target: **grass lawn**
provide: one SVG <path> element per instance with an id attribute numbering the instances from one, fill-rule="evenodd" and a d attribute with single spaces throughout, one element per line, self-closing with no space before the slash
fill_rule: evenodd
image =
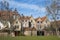
<path id="1" fill-rule="evenodd" d="M 60 40 L 60 37 L 54 36 L 19 36 L 15 37 L 0 37 L 0 40 Z"/>

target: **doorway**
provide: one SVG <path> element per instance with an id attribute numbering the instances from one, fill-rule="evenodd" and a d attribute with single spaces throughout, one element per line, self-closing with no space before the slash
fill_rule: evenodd
<path id="1" fill-rule="evenodd" d="M 15 31 L 14 34 L 15 32 L 15 36 L 19 36 L 20 35 L 20 31 Z"/>
<path id="2" fill-rule="evenodd" d="M 44 31 L 37 31 L 37 36 L 44 36 Z"/>

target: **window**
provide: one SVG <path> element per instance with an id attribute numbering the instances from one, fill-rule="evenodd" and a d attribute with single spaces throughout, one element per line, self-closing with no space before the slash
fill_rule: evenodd
<path id="1" fill-rule="evenodd" d="M 31 27 L 31 22 L 29 22 L 29 27 Z"/>
<path id="2" fill-rule="evenodd" d="M 24 20 L 21 21 L 24 22 Z"/>
<path id="3" fill-rule="evenodd" d="M 1 14 L 0 12 L 0 16 L 1 18 Z"/>
<path id="4" fill-rule="evenodd" d="M 17 16 L 13 15 L 13 19 L 17 18 L 15 17 Z"/>
<path id="5" fill-rule="evenodd" d="M 35 24 L 31 23 L 31 27 L 34 27 L 34 25 Z"/>
<path id="6" fill-rule="evenodd" d="M 0 28 L 1 30 L 1 25 Z"/>
<path id="7" fill-rule="evenodd" d="M 39 22 L 40 21 L 36 22 L 39 23 Z"/>
<path id="8" fill-rule="evenodd" d="M 31 22 L 33 22 L 32 19 Z"/>
<path id="9" fill-rule="evenodd" d="M 59 17 L 56 18 L 59 19 Z"/>
<path id="10" fill-rule="evenodd" d="M 18 22 L 19 21 L 15 22 L 18 23 Z"/>
<path id="11" fill-rule="evenodd" d="M 41 30 L 41 25 L 40 28 Z"/>
<path id="12" fill-rule="evenodd" d="M 8 25 L 5 27 L 8 28 Z"/>
<path id="13" fill-rule="evenodd" d="M 47 24 L 47 21 L 46 22 Z"/>
<path id="14" fill-rule="evenodd" d="M 15 30 L 17 28 L 19 28 L 19 26 L 15 26 Z"/>
<path id="15" fill-rule="evenodd" d="M 38 30 L 42 29 L 41 28 L 39 24 L 38 26 Z"/>
<path id="16" fill-rule="evenodd" d="M 58 9 L 57 11 L 59 15 L 60 11 L 60 10 Z"/>
<path id="17" fill-rule="evenodd" d="M 41 22 L 42 24 L 42 21 Z"/>
<path id="18" fill-rule="evenodd" d="M 27 22 L 27 20 L 24 21 Z"/>
<path id="19" fill-rule="evenodd" d="M 1 16 L 5 16 L 7 15 L 3 15 Z"/>

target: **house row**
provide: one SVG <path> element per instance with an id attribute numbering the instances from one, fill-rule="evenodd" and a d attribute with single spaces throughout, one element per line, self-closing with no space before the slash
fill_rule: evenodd
<path id="1" fill-rule="evenodd" d="M 60 21 L 57 21 L 57 22 L 50 22 L 49 19 L 47 18 L 47 16 L 45 16 L 41 18 L 41 17 L 38 17 L 38 18 L 33 18 L 33 16 L 24 16 L 24 15 L 20 15 L 15 8 L 15 10 L 12 10 L 8 7 L 9 6 L 9 3 L 5 1 L 1 2 L 3 4 L 3 6 L 5 6 L 4 8 L 2 7 L 0 8 L 1 10 L 0 10 L 0 34 L 2 36 L 2 35 L 4 36 L 4 35 L 6 36 L 6 35 L 11 35 L 11 36 L 19 36 L 19 35 L 24 35 L 24 36 L 41 36 L 42 35 L 42 36 L 45 36 L 45 35 L 47 36 L 47 35 L 50 35 L 50 34 L 53 35 L 53 34 L 56 34 L 56 30 L 54 28 L 57 28 L 58 27 L 58 30 L 60 30 Z M 54 23 L 56 23 L 57 24 L 57 27 L 55 25 Z M 60 34 L 60 32 L 59 31 L 57 31 L 57 33 L 59 33 Z M 53 30 L 51 31 L 51 30 Z M 2 5 L 1 5 L 2 6 Z M 58 24 L 57 23 L 58 23 Z"/>
<path id="2" fill-rule="evenodd" d="M 46 27 L 50 27 L 50 22 L 46 16 L 41 18 L 40 17 L 36 18 L 34 18 L 31 16 L 29 16 L 19 15 L 17 11 L 15 10 L 13 11 L 0 11 L 0 31 L 7 31 L 8 33 L 12 33 L 12 32 L 16 35 L 20 35 L 18 34 L 23 33 L 23 35 L 37 35 L 35 36 L 40 35 L 45 35 L 45 33 L 43 32 L 45 32 L 44 28 Z"/>
<path id="3" fill-rule="evenodd" d="M 50 23 L 48 19 L 46 17 L 40 18 L 40 17 L 36 19 L 34 19 L 31 15 L 30 17 L 26 16 L 22 16 L 21 18 L 15 20 L 13 24 L 14 27 L 16 27 L 16 31 L 20 31 L 21 30 L 24 35 L 37 35 L 35 36 L 40 35 L 44 35 L 44 30 L 45 32 L 44 28 L 46 27 L 50 27 Z M 20 30 L 17 29 L 19 29 L 20 26 Z M 19 27 L 18 26 L 19 23 Z M 41 33 L 40 34 L 40 32 L 41 32 Z M 15 32 L 15 34 L 16 34 L 16 33 Z"/>
<path id="4" fill-rule="evenodd" d="M 41 36 L 52 34 L 50 31 L 50 33 L 45 30 L 45 28 L 47 28 L 51 26 L 50 23 L 49 18 L 48 20 L 47 16 L 45 16 L 41 18 L 42 17 L 34 18 L 32 17 L 34 16 L 29 16 L 19 15 L 17 11 L 15 10 L 13 11 L 0 11 L 0 35 L 5 35 L 3 34 L 7 35 L 16 36 L 22 35 L 29 36 L 38 36 L 43 35 Z"/>

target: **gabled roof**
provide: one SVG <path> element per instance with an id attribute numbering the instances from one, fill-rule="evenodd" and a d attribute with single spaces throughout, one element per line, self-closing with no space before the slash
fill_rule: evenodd
<path id="1" fill-rule="evenodd" d="M 3 19 L 7 20 L 11 18 L 13 15 L 20 16 L 17 12 L 16 14 L 15 11 L 3 10 L 2 12 L 0 9 L 0 18 Z"/>
<path id="2" fill-rule="evenodd" d="M 51 25 L 55 26 L 54 22 L 55 24 L 56 22 L 56 26 L 59 27 L 60 27 L 60 20 L 56 21 L 51 22 Z"/>
<path id="3" fill-rule="evenodd" d="M 47 18 L 46 16 L 41 18 L 42 22 Z"/>
<path id="4" fill-rule="evenodd" d="M 35 21 L 39 21 L 38 20 L 42 22 L 47 18 L 46 16 L 41 18 L 40 17 L 36 18 Z"/>
<path id="5" fill-rule="evenodd" d="M 19 19 L 24 20 L 28 20 L 32 17 L 27 16 L 23 16 Z"/>
<path id="6" fill-rule="evenodd" d="M 41 22 L 41 18 L 39 17 L 34 20 L 36 21 L 40 20 Z"/>

